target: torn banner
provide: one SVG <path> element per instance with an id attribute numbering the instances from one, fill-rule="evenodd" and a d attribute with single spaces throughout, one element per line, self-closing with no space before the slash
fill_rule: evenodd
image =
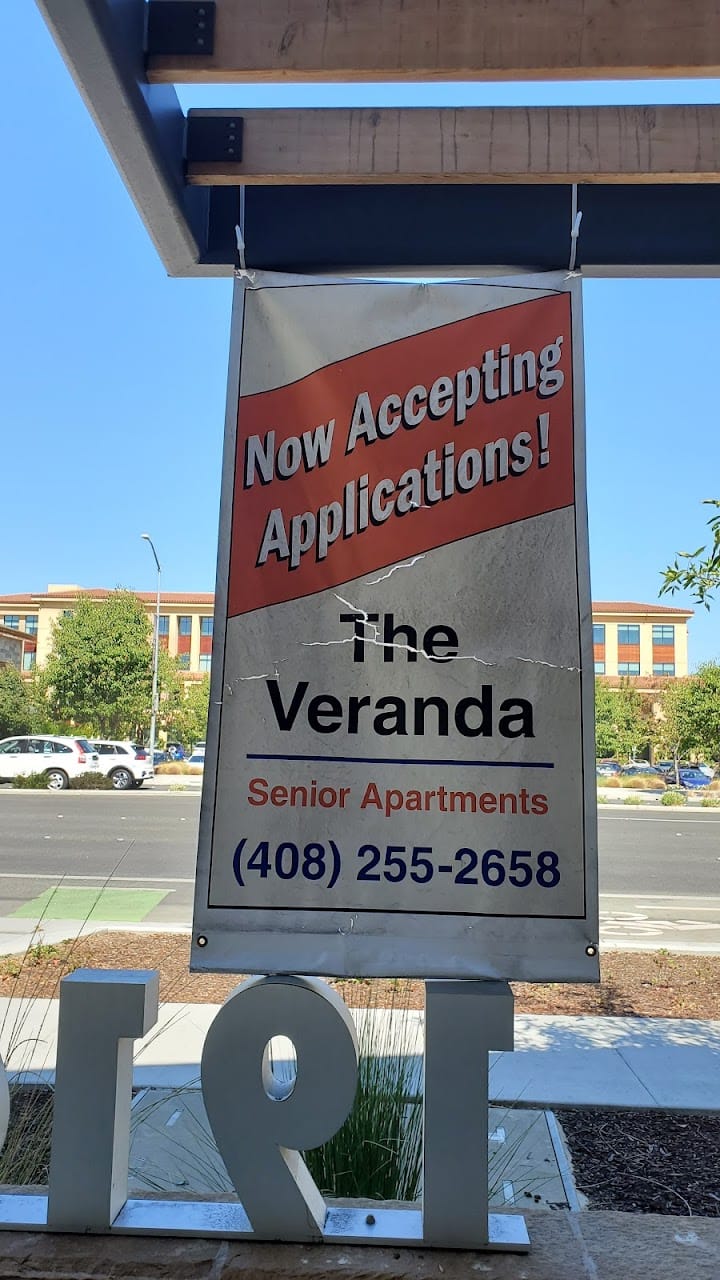
<path id="1" fill-rule="evenodd" d="M 596 977 L 597 911 L 592 714 L 591 623 L 586 532 L 579 283 L 558 275 L 436 284 L 302 280 L 269 275 L 237 288 L 223 488 L 211 715 L 203 796 L 192 966 L 213 970 L 591 980 Z"/>

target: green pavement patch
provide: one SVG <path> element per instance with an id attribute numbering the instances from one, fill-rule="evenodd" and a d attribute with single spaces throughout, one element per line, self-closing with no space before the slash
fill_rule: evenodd
<path id="1" fill-rule="evenodd" d="M 105 888 L 101 889 L 62 887 L 56 887 L 47 890 L 24 904 L 11 914 L 17 918 L 40 920 L 99 920 L 109 922 L 139 923 L 167 896 L 168 890 L 152 890 Z"/>

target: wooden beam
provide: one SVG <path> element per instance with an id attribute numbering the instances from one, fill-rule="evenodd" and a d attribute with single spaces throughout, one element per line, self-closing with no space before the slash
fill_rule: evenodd
<path id="1" fill-rule="evenodd" d="M 207 82 L 568 79 L 720 76 L 720 6 L 716 0 L 439 0 L 292 0 L 218 0 L 213 55 L 157 56 L 148 61 L 148 79 L 163 82 Z"/>
<path id="2" fill-rule="evenodd" d="M 196 110 L 189 113 L 189 132 L 196 117 L 235 115 L 243 120 L 242 161 L 196 161 L 188 165 L 187 180 L 191 185 L 394 183 L 678 183 L 720 182 L 720 106 L 662 106 L 652 107 L 453 109 L 343 109 L 224 111 Z"/>

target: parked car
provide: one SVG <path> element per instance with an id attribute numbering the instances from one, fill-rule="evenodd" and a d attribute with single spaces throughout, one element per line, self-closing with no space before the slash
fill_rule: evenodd
<path id="1" fill-rule="evenodd" d="M 205 751 L 204 746 L 199 749 L 195 748 L 189 758 L 187 762 L 191 765 L 197 765 L 204 768 L 205 758 Z"/>
<path id="2" fill-rule="evenodd" d="M 616 760 L 600 760 L 596 762 L 596 775 L 599 777 L 613 777 L 621 772 L 622 766 Z"/>
<path id="3" fill-rule="evenodd" d="M 627 765 L 622 767 L 620 771 L 621 776 L 642 776 L 657 777 L 660 781 L 663 776 L 662 772 L 659 768 L 644 761 L 632 761 Z"/>
<path id="4" fill-rule="evenodd" d="M 675 765 L 673 761 L 657 761 L 655 767 L 665 776 L 673 776 L 675 772 Z"/>
<path id="5" fill-rule="evenodd" d="M 711 779 L 700 768 L 694 767 L 679 769 L 679 777 L 680 785 L 686 789 L 692 790 L 697 789 L 701 789 L 709 786 Z"/>
<path id="6" fill-rule="evenodd" d="M 99 756 L 99 766 L 102 772 L 111 779 L 114 789 L 123 790 L 140 787 L 145 780 L 153 776 L 153 768 L 146 750 L 128 741 L 106 740 L 96 740 L 94 744 Z"/>
<path id="7" fill-rule="evenodd" d="M 97 772 L 100 766 L 98 753 L 85 737 L 43 736 L 17 736 L 0 740 L 0 781 L 10 781 L 17 776 L 44 772 L 49 790 L 61 790 L 68 787 L 72 779 L 86 772 Z"/>
<path id="8" fill-rule="evenodd" d="M 153 753 L 153 766 L 163 763 L 167 763 L 171 758 L 167 752 L 160 749 L 155 749 Z"/>

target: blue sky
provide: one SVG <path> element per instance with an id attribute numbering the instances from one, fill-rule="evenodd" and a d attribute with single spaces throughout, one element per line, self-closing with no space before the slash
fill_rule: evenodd
<path id="1" fill-rule="evenodd" d="M 0 592 L 44 590 L 49 581 L 153 589 L 155 564 L 139 534 L 148 529 L 158 546 L 166 589 L 213 590 L 231 290 L 226 280 L 169 280 L 33 3 L 24 3 L 7 15 L 5 37 L 14 53 L 5 63 L 0 89 L 4 166 L 9 191 L 0 209 L 0 241 L 4 249 L 0 306 L 0 417 L 3 423 L 2 510 L 5 552 L 0 563 Z M 594 598 L 656 601 L 661 568 L 681 549 L 699 546 L 705 535 L 703 498 L 720 495 L 720 416 L 717 409 L 719 280 L 589 281 L 584 289 L 591 573 Z M 182 105 L 530 104 L 718 101 L 717 81 L 681 82 L 496 85 L 183 87 Z M 700 609 L 691 625 L 691 663 L 720 656 L 720 600 L 711 614 Z"/>

